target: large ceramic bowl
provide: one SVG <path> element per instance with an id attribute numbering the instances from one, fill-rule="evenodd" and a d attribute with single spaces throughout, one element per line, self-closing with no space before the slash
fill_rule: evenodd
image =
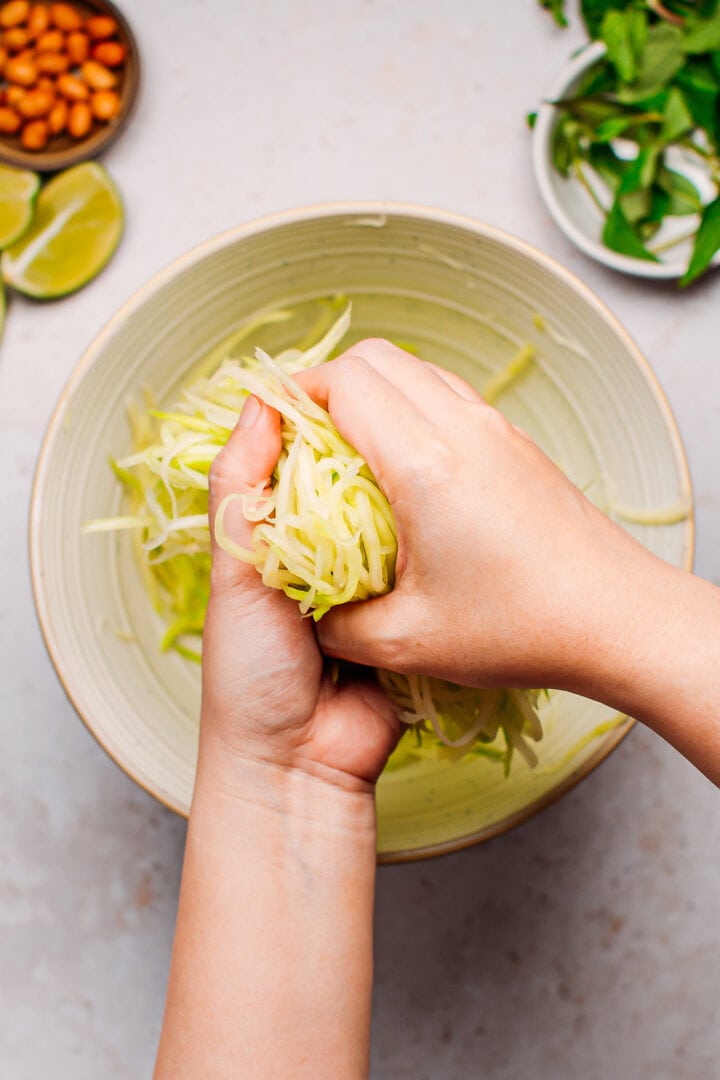
<path id="1" fill-rule="evenodd" d="M 480 388 L 528 342 L 537 349 L 536 360 L 497 402 L 511 420 L 527 430 L 576 483 L 608 511 L 623 505 L 631 517 L 689 502 L 689 481 L 681 442 L 665 400 L 645 361 L 620 325 L 591 292 L 558 265 L 525 244 L 488 226 L 449 213 L 400 205 L 365 203 L 322 206 L 279 215 L 231 230 L 182 257 L 142 288 L 111 320 L 81 360 L 56 409 L 40 456 L 31 511 L 31 561 L 37 608 L 50 655 L 78 713 L 110 755 L 135 780 L 173 810 L 188 813 L 196 760 L 199 678 L 198 668 L 174 654 L 161 654 L 157 646 L 162 630 L 146 595 L 128 534 L 80 535 L 81 521 L 118 512 L 122 498 L 106 461 L 127 451 L 130 438 L 124 403 L 147 385 L 159 400 L 168 400 L 200 358 L 250 316 L 264 308 L 297 304 L 341 290 L 354 299 L 354 337 L 379 334 L 414 343 L 424 356 L 459 372 Z M 439 853 L 485 839 L 527 818 L 582 778 L 622 739 L 630 724 L 596 703 L 558 692 L 542 710 L 546 733 L 535 770 L 516 760 L 508 780 L 496 763 L 472 756 L 453 764 L 432 756 L 387 771 L 379 784 L 379 858 L 392 861 Z M 693 524 L 689 514 L 669 524 L 625 524 L 649 547 L 673 564 L 690 566 Z"/>

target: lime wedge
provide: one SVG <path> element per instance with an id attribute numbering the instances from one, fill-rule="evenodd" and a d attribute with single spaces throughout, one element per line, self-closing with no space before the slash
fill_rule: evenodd
<path id="1" fill-rule="evenodd" d="M 124 221 L 122 204 L 118 192 L 106 171 L 95 162 L 85 162 L 59 174 L 44 186 L 37 197 L 32 224 L 23 237 L 3 252 L 0 265 L 5 282 L 26 295 L 43 299 L 58 297 L 73 292 L 91 280 L 105 265 L 115 250 L 122 234 Z"/>
<path id="2" fill-rule="evenodd" d="M 40 185 L 40 177 L 32 171 L 0 165 L 0 249 L 4 249 L 17 240 L 26 232 L 32 220 L 34 211 L 34 199 Z"/>

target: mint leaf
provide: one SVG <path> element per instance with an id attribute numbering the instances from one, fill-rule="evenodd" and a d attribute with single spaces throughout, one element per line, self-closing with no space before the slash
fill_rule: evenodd
<path id="1" fill-rule="evenodd" d="M 622 178 L 617 194 L 616 202 L 628 223 L 634 225 L 649 216 L 651 206 L 651 194 L 650 189 L 655 180 L 661 148 L 660 144 L 654 143 L 641 149 L 637 156 L 629 165 Z"/>
<path id="2" fill-rule="evenodd" d="M 593 39 L 599 38 L 602 22 L 607 12 L 611 10 L 623 10 L 629 6 L 632 0 L 581 0 L 580 6 L 581 14 L 589 35 Z"/>
<path id="3" fill-rule="evenodd" d="M 652 234 L 647 228 L 648 224 L 653 226 L 653 233 L 659 227 L 665 217 L 670 212 L 669 207 L 670 207 L 671 199 L 668 193 L 655 184 L 651 190 L 651 201 L 646 220 L 643 224 L 643 233 L 645 240 Z"/>
<path id="4" fill-rule="evenodd" d="M 616 87 L 617 77 L 611 66 L 604 57 L 596 64 L 591 67 L 586 75 L 582 80 L 575 95 L 577 97 L 588 97 L 601 94 L 613 93 Z"/>
<path id="5" fill-rule="evenodd" d="M 718 120 L 718 99 L 720 92 L 718 79 L 711 64 L 707 60 L 693 58 L 687 62 L 684 68 L 677 74 L 677 83 L 682 89 L 687 103 L 696 125 L 704 129 L 711 141 L 717 142 L 720 135 L 720 124 Z"/>
<path id="6" fill-rule="evenodd" d="M 660 261 L 643 244 L 626 218 L 620 205 L 618 199 L 616 199 L 607 217 L 602 235 L 603 243 L 612 250 L 628 256 L 655 262 Z"/>
<path id="7" fill-rule="evenodd" d="M 685 33 L 683 43 L 683 50 L 688 55 L 705 53 L 720 50 L 720 10 L 718 10 L 708 19 L 702 19 L 691 22 Z"/>
<path id="8" fill-rule="evenodd" d="M 627 116 L 627 109 L 623 106 L 600 97 L 576 97 L 569 99 L 562 99 L 552 103 L 557 107 L 561 108 L 588 126 L 592 127 L 605 121 L 622 116 Z"/>
<path id="9" fill-rule="evenodd" d="M 652 143 L 647 146 L 641 148 L 636 158 L 630 162 L 628 168 L 623 177 L 620 189 L 620 194 L 627 194 L 639 189 L 649 188 L 654 181 L 657 173 L 660 153 L 662 149 L 661 145 L 657 143 Z"/>
<path id="10" fill-rule="evenodd" d="M 656 181 L 659 188 L 666 192 L 669 197 L 667 213 L 671 215 L 682 215 L 696 213 L 700 213 L 702 209 L 701 197 L 695 185 L 685 176 L 662 165 L 658 170 Z"/>
<path id="11" fill-rule="evenodd" d="M 648 29 L 645 43 L 637 65 L 637 73 L 632 85 L 620 87 L 617 94 L 618 100 L 627 104 L 631 104 L 645 100 L 663 89 L 683 66 L 685 60 L 682 50 L 682 32 L 679 28 L 663 23 L 658 23 Z"/>
<path id="12" fill-rule="evenodd" d="M 685 287 L 698 278 L 709 266 L 714 256 L 720 248 L 720 196 L 705 207 L 695 239 L 694 247 L 688 268 L 679 283 L 681 287 Z"/>
<path id="13" fill-rule="evenodd" d="M 568 116 L 562 116 L 553 133 L 552 150 L 553 166 L 564 177 L 568 178 L 573 161 L 579 154 L 578 139 L 579 125 L 574 119 Z"/>
<path id="14" fill-rule="evenodd" d="M 631 225 L 635 225 L 649 217 L 652 204 L 652 197 L 649 188 L 638 188 L 628 193 L 620 195 L 618 200 L 626 219 Z"/>
<path id="15" fill-rule="evenodd" d="M 663 122 L 660 134 L 661 139 L 666 143 L 675 141 L 694 128 L 695 123 L 682 91 L 676 86 L 671 86 L 668 92 L 663 114 Z"/>
<path id="16" fill-rule="evenodd" d="M 595 130 L 594 135 L 595 140 L 599 142 L 609 142 L 623 135 L 631 137 L 632 129 L 636 129 L 652 120 L 658 120 L 657 114 L 645 113 L 629 114 L 625 113 L 625 115 L 609 119 L 599 124 Z"/>
<path id="17" fill-rule="evenodd" d="M 614 67 L 622 83 L 633 84 L 637 74 L 639 61 L 645 42 L 647 31 L 647 18 L 644 12 L 631 8 L 626 11 L 608 10 L 602 21 L 600 32 L 601 39 L 605 42 L 607 59 Z"/>
<path id="18" fill-rule="evenodd" d="M 624 159 L 618 157 L 610 146 L 601 144 L 594 144 L 590 146 L 588 155 L 590 164 L 614 194 L 617 190 L 631 163 Z"/>

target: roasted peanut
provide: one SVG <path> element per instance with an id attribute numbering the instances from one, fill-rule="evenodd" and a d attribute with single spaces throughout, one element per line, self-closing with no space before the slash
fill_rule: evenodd
<path id="1" fill-rule="evenodd" d="M 25 48 L 28 44 L 30 40 L 28 33 L 23 27 L 17 26 L 4 31 L 2 35 L 2 45 L 7 51 L 16 53 Z"/>
<path id="2" fill-rule="evenodd" d="M 57 134 L 66 128 L 69 110 L 68 104 L 63 98 L 55 102 L 47 118 L 50 131 L 53 134 Z"/>
<path id="3" fill-rule="evenodd" d="M 34 85 L 38 77 L 38 69 L 35 63 L 31 60 L 12 57 L 7 60 L 4 69 L 4 75 L 8 82 L 17 84 L 26 87 Z"/>
<path id="4" fill-rule="evenodd" d="M 64 3 L 55 3 L 50 5 L 50 19 L 54 26 L 63 31 L 67 32 L 79 30 L 82 26 L 83 20 L 81 15 L 75 8 L 68 4 Z"/>
<path id="5" fill-rule="evenodd" d="M 94 117 L 101 121 L 106 122 L 114 118 L 119 114 L 121 102 L 119 95 L 115 90 L 98 90 L 91 95 L 91 107 Z"/>
<path id="6" fill-rule="evenodd" d="M 27 91 L 17 106 L 18 112 L 26 119 L 36 119 L 47 116 L 51 110 L 55 100 L 54 95 L 48 91 L 36 87 Z"/>
<path id="7" fill-rule="evenodd" d="M 109 16 L 98 15 L 90 17 L 85 24 L 85 28 L 92 39 L 96 40 L 109 38 L 117 32 L 118 26 L 116 20 Z"/>
<path id="8" fill-rule="evenodd" d="M 116 19 L 105 15 L 92 15 L 88 18 L 71 3 L 50 3 L 13 0 L 4 3 L 0 2 L 0 134 L 18 134 L 23 146 L 29 150 L 42 150 L 50 137 L 67 130 L 73 139 L 84 139 L 92 129 L 94 120 L 104 124 L 113 120 L 121 113 L 122 101 L 116 89 L 127 54 L 127 45 L 115 39 L 119 28 Z"/>
<path id="9" fill-rule="evenodd" d="M 11 0 L 11 2 L 5 3 L 0 10 L 0 27 L 5 28 L 13 27 L 25 22 L 29 14 L 30 4 L 25 0 Z"/>
<path id="10" fill-rule="evenodd" d="M 115 41 L 101 41 L 94 46 L 92 50 L 92 58 L 111 68 L 118 67 L 124 62 L 127 52 L 127 47 L 122 43 Z"/>
<path id="11" fill-rule="evenodd" d="M 2 106 L 0 109 L 0 132 L 7 134 L 15 134 L 19 129 L 22 122 L 21 118 L 15 110 L 9 106 Z"/>
<path id="12" fill-rule="evenodd" d="M 23 98 L 28 91 L 19 85 L 9 85 L 6 90 L 6 98 L 7 104 L 15 108 Z"/>
<path id="13" fill-rule="evenodd" d="M 87 101 L 90 92 L 87 84 L 77 77 L 71 74 L 61 74 L 57 81 L 57 87 L 60 94 L 69 100 L 74 101 Z"/>
<path id="14" fill-rule="evenodd" d="M 88 60 L 82 65 L 81 70 L 82 76 L 90 87 L 95 90 L 108 89 L 116 85 L 117 81 L 116 75 L 102 64 L 95 60 Z"/>
<path id="15" fill-rule="evenodd" d="M 61 75 L 68 70 L 70 63 L 69 57 L 64 53 L 42 53 L 37 56 L 35 63 L 39 72 L 48 75 Z"/>
<path id="16" fill-rule="evenodd" d="M 81 101 L 76 101 L 71 107 L 69 112 L 67 125 L 69 133 L 72 137 L 77 139 L 85 137 L 91 128 L 92 122 L 92 115 L 90 107 L 87 102 Z"/>
<path id="17" fill-rule="evenodd" d="M 57 53 L 63 51 L 65 44 L 65 35 L 60 31 L 56 29 L 46 31 L 38 36 L 36 43 L 38 53 L 53 52 Z"/>
<path id="18" fill-rule="evenodd" d="M 27 29 L 29 34 L 32 38 L 36 38 L 45 32 L 48 28 L 50 19 L 48 9 L 44 4 L 36 3 L 31 9 L 28 16 L 27 25 Z"/>
<path id="19" fill-rule="evenodd" d="M 80 31 L 76 31 L 67 35 L 66 44 L 67 53 L 73 65 L 79 66 L 88 58 L 89 50 L 89 40 L 87 34 Z"/>
<path id="20" fill-rule="evenodd" d="M 22 130 L 21 137 L 21 143 L 26 149 L 33 150 L 38 150 L 43 149 L 47 142 L 49 135 L 49 127 L 47 121 L 43 119 L 38 119 L 25 124 Z"/>

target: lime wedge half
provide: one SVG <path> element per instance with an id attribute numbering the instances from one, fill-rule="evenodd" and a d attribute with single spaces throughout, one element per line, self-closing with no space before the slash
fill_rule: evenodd
<path id="1" fill-rule="evenodd" d="M 19 239 L 27 230 L 32 220 L 34 211 L 34 198 L 40 186 L 40 177 L 32 171 L 0 165 L 0 249 L 4 249 Z"/>
<path id="2" fill-rule="evenodd" d="M 0 265 L 5 282 L 26 295 L 43 299 L 58 297 L 73 292 L 91 280 L 105 265 L 115 250 L 122 234 L 124 221 L 122 204 L 118 192 L 106 171 L 95 162 L 85 162 L 59 174 L 44 186 L 37 197 L 32 224 L 23 236 L 3 253 Z"/>

